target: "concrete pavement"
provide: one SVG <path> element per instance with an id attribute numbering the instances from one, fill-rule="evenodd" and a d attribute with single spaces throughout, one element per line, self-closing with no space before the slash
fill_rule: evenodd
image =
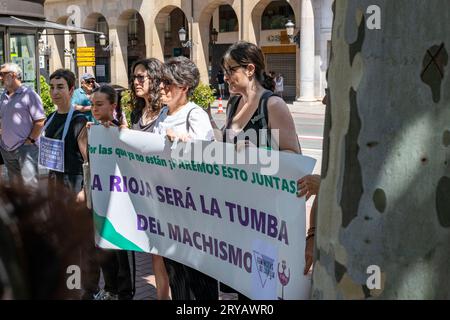
<path id="1" fill-rule="evenodd" d="M 323 105 L 320 101 L 314 102 L 298 102 L 296 101 L 291 103 L 287 103 L 289 110 L 293 113 L 300 113 L 305 114 L 320 115 L 324 116 L 325 112 L 325 105 Z M 216 100 L 213 104 L 212 102 L 211 108 L 217 112 L 217 111 L 219 104 L 219 100 Z M 229 100 L 222 100 L 223 107 L 225 111 L 228 101 Z"/>

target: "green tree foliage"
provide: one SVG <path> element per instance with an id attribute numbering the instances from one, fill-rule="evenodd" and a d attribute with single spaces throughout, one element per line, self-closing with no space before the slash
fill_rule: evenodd
<path id="1" fill-rule="evenodd" d="M 216 98 L 215 95 L 216 90 L 211 88 L 210 87 L 210 86 L 206 84 L 200 83 L 198 87 L 195 90 L 190 100 L 205 109 L 208 109 L 209 105 L 214 102 Z"/>
<path id="2" fill-rule="evenodd" d="M 130 116 L 132 111 L 131 100 L 131 94 L 130 90 L 124 90 L 123 92 L 122 90 L 120 103 L 122 110 L 122 112 L 125 114 L 127 122 L 129 125 L 131 123 L 131 119 Z"/>
<path id="3" fill-rule="evenodd" d="M 41 74 L 40 79 L 40 84 L 41 92 L 40 96 L 44 107 L 45 113 L 47 116 L 51 113 L 56 110 L 56 109 L 51 99 L 50 94 L 50 88 L 45 79 Z"/>

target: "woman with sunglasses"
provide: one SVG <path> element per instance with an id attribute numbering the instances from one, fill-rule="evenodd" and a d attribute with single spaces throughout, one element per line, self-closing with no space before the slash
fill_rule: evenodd
<path id="1" fill-rule="evenodd" d="M 185 57 L 177 57 L 169 60 L 165 65 L 164 80 L 161 86 L 162 101 L 166 104 L 162 111 L 154 132 L 162 135 L 166 135 L 170 141 L 178 140 L 186 142 L 190 140 L 214 140 L 214 135 L 208 114 L 200 107 L 193 102 L 189 102 L 189 98 L 199 83 L 200 74 L 196 65 L 190 60 Z M 168 272 L 171 291 L 173 300 L 192 300 L 191 293 L 193 294 L 196 300 L 218 300 L 218 281 L 194 269 L 170 259 L 164 258 L 165 264 Z"/>
<path id="2" fill-rule="evenodd" d="M 154 58 L 150 58 L 137 61 L 133 66 L 130 86 L 131 90 L 132 105 L 131 122 L 131 129 L 151 133 L 153 132 L 162 108 L 160 83 L 163 76 L 164 63 Z M 170 299 L 169 288 L 169 281 L 163 258 L 157 255 L 152 255 L 152 267 L 155 274 L 155 278 L 157 290 L 157 296 L 158 300 L 166 300 Z"/>
<path id="3" fill-rule="evenodd" d="M 233 97 L 228 102 L 226 124 L 223 129 L 223 141 L 238 144 L 242 141 L 244 145 L 252 145 L 258 147 L 267 147 L 273 149 L 300 154 L 301 150 L 292 116 L 287 105 L 283 99 L 273 94 L 273 81 L 266 73 L 263 53 L 256 45 L 243 41 L 239 41 L 231 46 L 224 55 L 221 62 L 222 67 L 225 73 L 225 80 L 228 84 L 230 93 Z M 262 140 L 260 136 L 260 130 L 267 130 L 267 139 Z M 305 256 L 310 257 L 311 246 L 305 252 Z M 226 292 L 230 288 L 222 284 L 222 290 Z M 277 135 L 271 135 L 272 130 L 276 130 Z M 239 299 L 246 299 L 243 295 L 239 294 Z M 248 134 L 253 130 L 256 134 Z"/>

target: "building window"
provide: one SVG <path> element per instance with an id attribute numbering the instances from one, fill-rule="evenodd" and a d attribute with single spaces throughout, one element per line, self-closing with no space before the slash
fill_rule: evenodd
<path id="1" fill-rule="evenodd" d="M 128 25 L 128 38 L 131 39 L 137 39 L 138 18 L 138 16 L 136 12 L 135 11 L 129 20 Z"/>
<path id="2" fill-rule="evenodd" d="M 3 44 L 4 38 L 4 32 L 0 32 L 0 65 L 1 65 L 5 63 L 4 48 L 4 42 Z"/>
<path id="3" fill-rule="evenodd" d="M 35 41 L 35 35 L 16 34 L 12 34 L 10 38 L 10 46 L 11 50 L 10 54 L 12 62 L 17 64 L 21 67 L 23 72 L 22 79 L 22 83 L 27 86 L 37 89 L 36 74 Z"/>
<path id="4" fill-rule="evenodd" d="M 96 30 L 97 32 L 101 32 L 107 36 L 108 36 L 109 32 L 109 30 L 107 22 L 105 18 L 105 17 L 102 16 L 98 18 L 96 25 Z M 96 40 L 96 42 L 99 42 L 99 38 L 97 35 Z"/>
<path id="5" fill-rule="evenodd" d="M 111 81 L 110 68 L 110 58 L 108 57 L 96 57 L 96 64 L 95 71 L 96 81 L 99 83 L 110 83 Z"/>
<path id="6" fill-rule="evenodd" d="M 165 30 L 164 34 L 165 40 L 169 41 L 172 40 L 172 20 L 171 15 L 168 15 L 167 18 L 165 26 Z"/>
<path id="7" fill-rule="evenodd" d="M 219 8 L 219 32 L 235 32 L 239 30 L 238 21 L 236 14 L 233 8 L 229 5 L 221 5 Z"/>
<path id="8" fill-rule="evenodd" d="M 263 13 L 262 18 L 262 30 L 285 29 L 285 25 L 290 19 L 295 25 L 295 16 L 292 8 L 287 1 L 272 1 L 266 8 Z"/>

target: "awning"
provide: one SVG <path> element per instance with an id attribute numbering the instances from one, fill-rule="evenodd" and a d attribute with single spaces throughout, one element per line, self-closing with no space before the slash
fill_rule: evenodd
<path id="1" fill-rule="evenodd" d="M 75 27 L 73 26 L 69 26 L 46 20 L 32 20 L 14 17 L 15 16 L 0 16 L 0 26 L 4 26 L 22 28 L 45 29 L 52 29 L 59 30 L 68 31 L 72 33 L 87 34 L 96 34 L 101 35 L 103 33 L 87 29 Z"/>

